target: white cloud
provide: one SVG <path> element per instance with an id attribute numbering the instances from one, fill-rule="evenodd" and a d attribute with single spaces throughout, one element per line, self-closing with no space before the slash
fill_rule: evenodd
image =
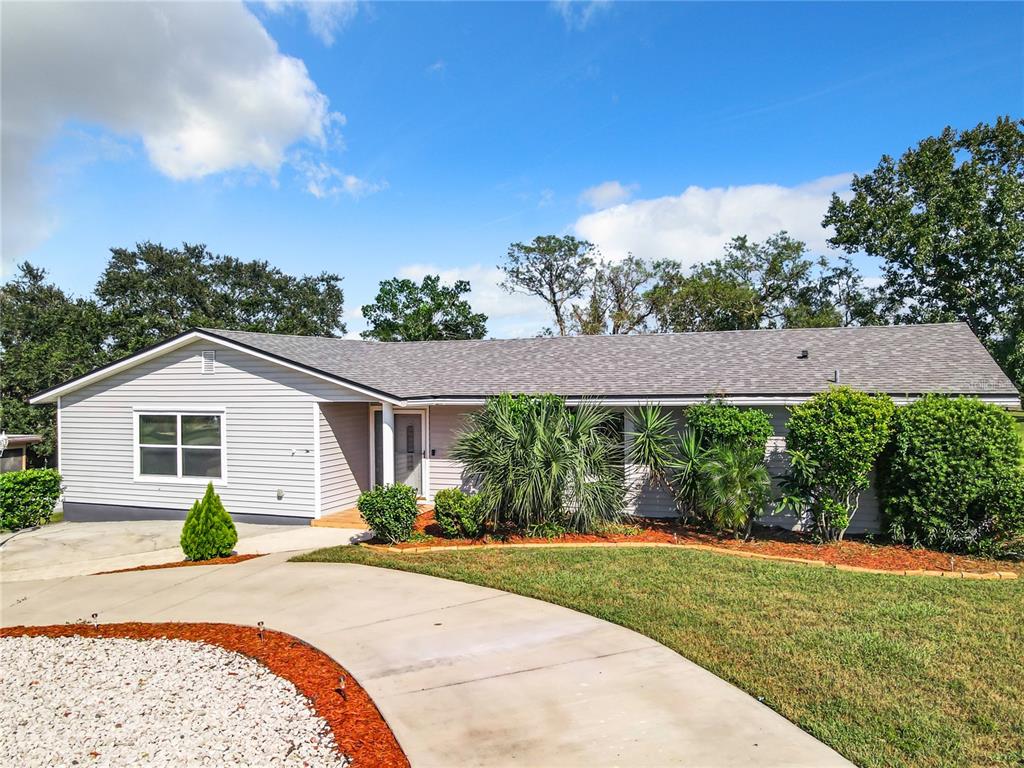
<path id="1" fill-rule="evenodd" d="M 757 242 L 780 230 L 786 230 L 793 236 L 805 241 L 812 250 L 824 251 L 829 232 L 820 226 L 833 191 L 847 192 L 852 173 L 821 178 L 795 187 L 765 184 L 718 188 L 689 187 L 681 195 L 638 200 L 584 215 L 577 220 L 574 227 L 578 235 L 597 244 L 605 258 L 622 259 L 630 252 L 645 259 L 671 258 L 688 265 L 720 256 L 725 243 L 734 236 L 745 234 Z"/>
<path id="2" fill-rule="evenodd" d="M 584 29 L 591 23 L 598 13 L 608 10 L 611 6 L 610 0 L 553 0 L 550 5 L 562 18 L 567 28 L 576 31 Z"/>
<path id="3" fill-rule="evenodd" d="M 56 218 L 46 207 L 47 177 L 53 170 L 38 168 L 39 155 L 67 121 L 98 127 L 125 139 L 139 140 L 154 168 L 172 179 L 194 179 L 235 169 L 274 175 L 285 161 L 287 148 L 300 141 L 323 148 L 340 116 L 330 111 L 328 99 L 317 89 L 301 59 L 283 55 L 256 17 L 241 3 L 69 3 L 5 3 L 2 32 L 3 61 L 2 108 L 3 251 L 5 264 L 23 255 L 51 232 Z"/>
<path id="4" fill-rule="evenodd" d="M 356 0 L 268 0 L 264 5 L 271 12 L 278 13 L 290 8 L 298 8 L 305 14 L 310 32 L 326 46 L 332 46 L 338 33 L 348 26 L 358 13 L 358 5 Z"/>
<path id="5" fill-rule="evenodd" d="M 579 202 L 594 209 L 599 210 L 623 203 L 629 200 L 638 188 L 637 184 L 624 185 L 616 180 L 610 180 L 585 189 L 579 196 Z"/>
<path id="6" fill-rule="evenodd" d="M 297 158 L 292 162 L 296 169 L 304 178 L 306 191 L 318 199 L 338 196 L 344 194 L 356 199 L 369 195 L 387 188 L 387 181 L 371 182 L 351 174 L 346 173 L 323 161 L 310 160 L 306 158 Z"/>
<path id="7" fill-rule="evenodd" d="M 461 279 L 469 281 L 471 288 L 468 299 L 474 311 L 488 315 L 487 330 L 489 337 L 505 338 L 528 337 L 536 335 L 542 328 L 553 324 L 550 312 L 542 301 L 534 297 L 508 293 L 499 286 L 505 276 L 500 269 L 479 264 L 464 267 L 440 268 L 431 264 L 413 264 L 399 268 L 398 277 L 420 281 L 428 274 L 439 274 L 443 283 L 448 284 Z"/>
<path id="8" fill-rule="evenodd" d="M 427 74 L 432 75 L 440 75 L 445 72 L 447 65 L 443 59 L 438 59 L 427 67 L 426 70 Z"/>

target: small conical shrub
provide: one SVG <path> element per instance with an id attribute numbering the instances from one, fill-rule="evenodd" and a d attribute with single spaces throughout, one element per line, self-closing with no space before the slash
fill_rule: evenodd
<path id="1" fill-rule="evenodd" d="M 238 539 L 237 532 L 230 516 L 225 509 L 218 495 L 210 482 L 203 498 L 194 502 L 183 526 L 180 543 L 186 557 L 190 560 L 204 560 L 230 555 Z"/>

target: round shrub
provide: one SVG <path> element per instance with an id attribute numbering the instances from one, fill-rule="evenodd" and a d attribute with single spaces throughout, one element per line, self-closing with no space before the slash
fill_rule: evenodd
<path id="1" fill-rule="evenodd" d="M 479 496 L 468 494 L 459 489 L 445 489 L 436 493 L 434 501 L 434 510 L 435 520 L 444 536 L 451 538 L 476 538 L 482 535 L 484 529 Z"/>
<path id="2" fill-rule="evenodd" d="M 237 532 L 231 517 L 225 509 L 218 494 L 214 491 L 213 484 L 209 483 L 202 499 L 194 502 L 186 519 L 181 533 L 180 544 L 185 555 L 189 560 L 197 561 L 229 556 L 232 552 L 238 540 Z"/>
<path id="3" fill-rule="evenodd" d="M 41 525 L 49 519 L 54 511 L 55 505 L 61 493 L 61 476 L 56 469 L 31 469 L 0 474 L 0 528 L 14 530 Z"/>
<path id="4" fill-rule="evenodd" d="M 743 409 L 717 401 L 711 401 L 688 407 L 686 411 L 687 425 L 700 435 L 701 443 L 705 448 L 729 444 L 763 450 L 774 431 L 769 414 L 759 409 Z"/>
<path id="5" fill-rule="evenodd" d="M 898 411 L 894 420 L 893 439 L 883 461 L 883 508 L 892 537 L 898 541 L 956 550 L 971 549 L 994 535 L 994 510 L 1000 504 L 998 488 L 1009 487 L 1022 459 L 1022 450 L 1011 416 L 998 407 L 973 398 L 928 395 Z M 1012 511 L 999 513 L 1006 521 L 1012 517 Z"/>
<path id="6" fill-rule="evenodd" d="M 1019 470 L 1008 474 L 996 482 L 992 490 L 976 502 L 969 514 L 971 519 L 980 520 L 988 535 L 969 547 L 974 552 L 989 556 L 1019 559 L 1024 559 L 1024 470 Z"/>
<path id="7" fill-rule="evenodd" d="M 396 543 L 408 540 L 412 533 L 418 512 L 415 488 L 402 484 L 378 486 L 361 494 L 357 502 L 357 507 L 369 526 L 378 538 L 391 543 Z"/>
<path id="8" fill-rule="evenodd" d="M 895 408 L 893 401 L 886 395 L 872 395 L 845 387 L 833 387 L 792 408 L 788 423 L 787 446 L 792 468 L 782 482 L 786 497 L 784 504 L 808 517 L 817 536 L 826 541 L 840 541 L 858 507 L 860 492 L 868 487 L 870 474 L 890 435 L 890 424 Z"/>

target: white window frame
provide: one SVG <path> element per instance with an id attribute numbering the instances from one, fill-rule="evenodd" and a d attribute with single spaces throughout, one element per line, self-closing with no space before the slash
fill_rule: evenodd
<path id="1" fill-rule="evenodd" d="M 227 448 L 227 408 L 222 406 L 207 406 L 183 406 L 174 408 L 160 407 L 133 407 L 132 429 L 133 459 L 133 473 L 135 482 L 158 483 L 176 483 L 196 485 L 205 485 L 210 482 L 219 485 L 228 486 Z M 221 473 L 220 477 L 204 477 L 183 475 L 181 417 L 186 416 L 208 416 L 211 415 L 220 416 L 220 445 Z M 173 416 L 177 419 L 176 465 L 177 475 L 147 475 L 141 473 L 141 447 L 172 447 L 168 445 L 161 446 L 140 444 L 139 417 L 144 415 Z M 205 450 L 214 450 L 215 446 L 208 446 Z M 201 449 L 205 447 L 195 446 Z"/>

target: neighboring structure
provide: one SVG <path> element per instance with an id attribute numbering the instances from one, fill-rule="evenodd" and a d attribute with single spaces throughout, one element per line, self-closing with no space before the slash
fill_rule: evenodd
<path id="1" fill-rule="evenodd" d="M 407 482 L 429 500 L 438 489 L 463 485 L 465 478 L 449 452 L 465 415 L 497 392 L 556 393 L 573 402 L 587 397 L 623 411 L 628 434 L 628 406 L 657 402 L 676 411 L 714 395 L 736 405 L 761 407 L 771 414 L 777 432 L 769 447 L 776 470 L 784 447 L 787 408 L 836 383 L 891 395 L 901 404 L 929 392 L 974 396 L 1008 408 L 1019 405 L 1019 394 L 966 324 L 430 342 L 389 343 L 195 329 L 35 396 L 31 403 L 57 402 L 59 459 L 65 485 L 64 508 L 66 520 L 181 518 L 211 479 L 235 519 L 272 522 L 302 522 L 353 506 L 360 492 L 378 483 Z M 647 488 L 633 503 L 633 512 L 655 516 L 674 514 L 667 495 Z M 869 490 L 850 531 L 870 530 L 878 525 L 877 503 Z M 628 478 L 638 479 L 638 468 L 626 466 Z"/>
<path id="2" fill-rule="evenodd" d="M 0 473 L 24 470 L 27 466 L 27 452 L 28 446 L 39 443 L 42 439 L 41 435 L 23 434 L 8 435 L 3 432 L 0 436 Z"/>

